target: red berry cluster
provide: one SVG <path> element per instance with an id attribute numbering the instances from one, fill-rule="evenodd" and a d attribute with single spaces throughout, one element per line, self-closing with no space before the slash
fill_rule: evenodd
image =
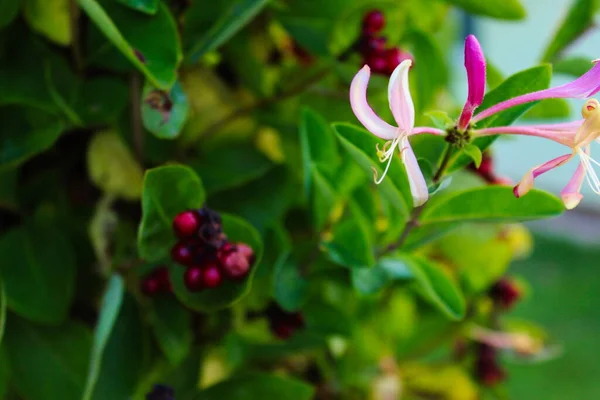
<path id="1" fill-rule="evenodd" d="M 189 291 L 197 291 L 207 288 L 214 288 L 219 286 L 223 281 L 224 276 L 232 280 L 241 280 L 247 275 L 254 260 L 254 252 L 246 243 L 230 243 L 222 229 L 221 219 L 218 213 L 210 209 L 204 207 L 198 210 L 187 210 L 180 213 L 173 219 L 173 230 L 179 240 L 171 250 L 171 257 L 177 263 L 187 267 L 184 276 L 184 282 Z"/>
<path id="2" fill-rule="evenodd" d="M 155 269 L 151 272 L 142 280 L 141 289 L 143 293 L 149 296 L 153 296 L 159 293 L 164 292 L 172 292 L 172 285 L 170 281 L 168 271 L 166 267 L 160 267 Z"/>
<path id="3" fill-rule="evenodd" d="M 368 65 L 374 73 L 386 75 L 391 75 L 395 68 L 403 61 L 407 59 L 413 59 L 411 54 L 396 47 L 386 48 L 386 38 L 382 36 L 378 36 L 385 25 L 385 18 L 382 12 L 378 10 L 371 10 L 364 16 L 362 24 L 362 36 L 360 40 L 360 51 L 364 59 L 364 64 Z"/>
<path id="4" fill-rule="evenodd" d="M 507 278 L 503 278 L 495 283 L 490 290 L 490 295 L 496 304 L 505 310 L 512 308 L 517 301 L 521 298 L 521 291 L 516 283 L 511 279 Z"/>
<path id="5" fill-rule="evenodd" d="M 285 340 L 294 335 L 297 330 L 304 328 L 305 322 L 302 313 L 298 312 L 291 313 L 281 309 L 277 304 L 272 304 L 267 310 L 266 314 L 269 321 L 270 330 L 277 338 Z"/>
<path id="6" fill-rule="evenodd" d="M 510 179 L 496 175 L 494 166 L 493 159 L 489 151 L 485 151 L 482 155 L 482 160 L 478 169 L 473 162 L 469 165 L 469 169 L 477 174 L 489 184 L 512 185 Z"/>
<path id="7" fill-rule="evenodd" d="M 497 352 L 495 348 L 486 344 L 481 343 L 478 346 L 475 364 L 475 374 L 478 380 L 483 384 L 487 386 L 493 386 L 505 380 L 506 378 L 506 372 L 499 366 L 497 358 Z"/>

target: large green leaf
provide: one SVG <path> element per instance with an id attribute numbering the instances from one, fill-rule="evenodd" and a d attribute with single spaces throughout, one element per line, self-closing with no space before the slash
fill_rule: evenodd
<path id="1" fill-rule="evenodd" d="M 413 278 L 413 274 L 407 265 L 406 261 L 399 257 L 385 257 L 378 260 L 376 265 L 372 268 L 352 269 L 352 282 L 355 289 L 362 294 L 367 295 L 376 293 L 390 282 L 396 280 L 407 280 Z"/>
<path id="2" fill-rule="evenodd" d="M 304 304 L 308 298 L 309 290 L 309 283 L 307 279 L 301 275 L 298 264 L 289 252 L 280 255 L 276 262 L 274 271 L 273 284 L 273 295 L 278 304 L 284 309 L 289 312 L 294 312 L 299 310 Z"/>
<path id="3" fill-rule="evenodd" d="M 178 81 L 176 82 L 168 93 L 160 91 L 147 83 L 143 89 L 142 98 L 142 120 L 145 128 L 159 138 L 164 139 L 173 139 L 179 136 L 187 118 L 189 107 L 186 95 Z"/>
<path id="4" fill-rule="evenodd" d="M 231 400 L 262 399 L 309 400 L 313 398 L 314 391 L 313 387 L 301 381 L 294 379 L 281 377 L 264 373 L 248 373 L 222 382 L 200 392 L 194 399 L 201 400 L 220 400 L 224 399 Z"/>
<path id="5" fill-rule="evenodd" d="M 148 14 L 152 15 L 156 13 L 158 9 L 160 0 L 116 0 L 119 2 L 135 10 Z"/>
<path id="6" fill-rule="evenodd" d="M 88 371 L 88 375 L 82 400 L 90 400 L 92 395 L 101 370 L 101 365 L 104 351 L 118 316 L 123 299 L 124 291 L 124 286 L 123 279 L 117 275 L 113 275 L 109 281 L 103 300 L 97 324 L 95 330 L 93 345 L 91 352 L 90 365 Z"/>
<path id="7" fill-rule="evenodd" d="M 558 28 L 548 46 L 545 50 L 541 60 L 546 61 L 550 61 L 559 56 L 562 51 L 587 31 L 594 25 L 594 17 L 597 6 L 597 0 L 573 0 L 571 7 Z"/>
<path id="8" fill-rule="evenodd" d="M 544 191 L 533 189 L 526 195 L 520 198 L 514 196 L 512 187 L 500 186 L 485 186 L 454 193 L 448 196 L 440 197 L 438 202 L 434 198 L 423 212 L 420 219 L 423 224 L 465 221 L 518 221 L 545 218 L 560 215 L 564 210 L 564 204 L 557 198 Z"/>
<path id="9" fill-rule="evenodd" d="M 161 2 L 155 15 L 149 16 L 123 6 L 112 0 L 79 0 L 79 4 L 89 17 L 108 39 L 136 68 L 142 72 L 153 86 L 164 90 L 169 89 L 175 83 L 177 68 L 182 58 L 180 42 L 175 21 L 167 6 Z"/>
<path id="10" fill-rule="evenodd" d="M 4 27 L 10 24 L 15 18 L 18 14 L 21 0 L 0 0 L 0 28 Z"/>
<path id="11" fill-rule="evenodd" d="M 578 77 L 584 74 L 591 69 L 593 65 L 590 59 L 586 57 L 569 57 L 553 63 L 553 72 L 557 74 L 559 73 L 566 74 Z"/>
<path id="12" fill-rule="evenodd" d="M 428 301 L 450 319 L 458 320 L 463 318 L 466 310 L 465 300 L 459 288 L 443 270 L 441 266 L 436 264 L 432 261 L 419 257 L 412 257 L 408 263 L 408 266 L 414 277 L 416 287 L 419 293 Z"/>
<path id="13" fill-rule="evenodd" d="M 262 256 L 263 248 L 262 239 L 256 230 L 244 220 L 221 212 L 223 228 L 224 233 L 228 236 L 229 240 L 235 243 L 239 242 L 248 244 L 254 250 L 255 256 L 255 260 L 247 277 L 240 281 L 226 281 L 216 288 L 202 290 L 198 292 L 192 292 L 187 289 L 184 282 L 184 268 L 178 265 L 171 265 L 169 271 L 175 294 L 182 303 L 193 310 L 206 312 L 226 307 L 238 300 L 249 293 L 251 286 L 253 277 Z"/>
<path id="14" fill-rule="evenodd" d="M 337 133 L 341 144 L 367 174 L 372 174 L 374 167 L 377 171 L 379 177 L 384 172 L 376 153 L 376 145 L 383 146 L 384 141 L 377 138 L 366 130 L 350 124 L 341 123 L 332 125 Z M 398 209 L 402 215 L 408 216 L 409 210 L 409 204 L 412 205 L 412 198 L 406 173 L 399 157 L 392 160 L 387 176 L 378 187 L 381 191 Z"/>
<path id="15" fill-rule="evenodd" d="M 32 224 L 26 227 L 20 227 L 13 230 L 0 237 L 0 250 L 3 260 L 0 264 L 0 271 L 6 292 L 7 304 L 10 310 L 28 319 L 43 323 L 58 324 L 66 318 L 74 292 L 75 270 L 75 260 L 74 251 L 70 243 L 56 226 L 43 226 L 39 224 Z"/>
<path id="16" fill-rule="evenodd" d="M 320 232 L 325 227 L 338 197 L 330 182 L 321 173 L 316 165 L 312 165 L 311 171 L 313 183 L 312 194 L 312 213 L 316 232 Z"/>
<path id="17" fill-rule="evenodd" d="M 69 5 L 69 0 L 56 0 L 52 1 L 38 0 L 23 0 L 23 5 L 24 17 L 33 30 L 43 35 L 50 40 L 60 45 L 66 46 L 70 44 L 72 37 L 71 23 Z"/>
<path id="18" fill-rule="evenodd" d="M 446 0 L 447 2 L 463 9 L 468 12 L 473 14 L 508 20 L 519 20 L 525 18 L 526 12 L 519 0 L 450 0 Z"/>
<path id="19" fill-rule="evenodd" d="M 156 297 L 152 302 L 152 307 L 150 315 L 150 321 L 152 325 L 154 334 L 161 349 L 169 361 L 174 365 L 180 364 L 188 355 L 191 349 L 192 341 L 192 335 L 191 316 L 190 312 L 186 309 L 171 295 Z"/>
<path id="20" fill-rule="evenodd" d="M 36 109 L 36 120 L 26 114 L 24 109 L 12 106 L 0 108 L 0 118 L 3 122 L 2 131 L 2 135 L 0 135 L 0 168 L 17 166 L 35 155 L 48 149 L 54 144 L 61 134 L 63 130 L 63 123 L 51 115 Z"/>
<path id="21" fill-rule="evenodd" d="M 88 330 L 81 325 L 71 322 L 59 327 L 39 327 L 17 317 L 13 317 L 8 321 L 5 339 L 6 347 L 9 356 L 11 372 L 11 382 L 21 397 L 30 400 L 46 400 L 50 399 L 73 400 L 80 400 L 84 388 L 91 344 L 91 336 Z"/>
<path id="22" fill-rule="evenodd" d="M 194 63 L 201 57 L 208 52 L 216 49 L 220 46 L 252 20 L 268 2 L 268 0 L 236 0 L 229 8 L 226 12 L 222 14 L 200 41 L 194 45 L 190 51 L 188 58 Z"/>
<path id="23" fill-rule="evenodd" d="M 116 320 L 113 325 L 108 341 L 105 345 L 102 355 L 101 366 L 91 399 L 95 400 L 116 399 L 130 399 L 140 381 L 148 354 L 148 346 L 150 339 L 148 330 L 144 329 L 136 301 L 131 295 L 125 294 Z"/>
<path id="24" fill-rule="evenodd" d="M 549 64 L 540 65 L 517 73 L 511 76 L 493 90 L 486 94 L 484 100 L 478 110 L 480 112 L 492 106 L 501 102 L 520 95 L 533 92 L 547 88 L 550 84 L 552 70 Z M 476 128 L 500 126 L 506 126 L 511 124 L 524 113 L 539 102 L 533 102 L 509 108 L 481 121 L 477 124 Z M 451 172 L 459 169 L 469 164 L 472 160 L 463 154 L 457 152 L 450 163 L 449 171 Z M 476 138 L 473 143 L 479 147 L 482 151 L 491 145 L 496 139 L 498 135 Z"/>
<path id="25" fill-rule="evenodd" d="M 557 119 L 567 119 L 571 114 L 571 110 L 569 106 L 569 102 L 567 100 L 558 98 L 560 99 L 545 99 L 539 102 L 525 113 L 522 118 L 530 120 Z"/>
<path id="26" fill-rule="evenodd" d="M 179 165 L 169 165 L 148 170 L 145 174 L 142 199 L 142 208 L 143 214 L 138 233 L 138 251 L 141 257 L 150 262 L 168 258 L 170 248 L 175 244 L 175 237 L 172 231 L 172 221 L 177 214 L 188 209 L 197 209 L 203 207 L 205 200 L 205 193 L 202 183 L 194 171 L 187 167 Z"/>

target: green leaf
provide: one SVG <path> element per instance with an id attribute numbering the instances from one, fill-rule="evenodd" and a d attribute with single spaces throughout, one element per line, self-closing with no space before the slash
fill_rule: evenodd
<path id="1" fill-rule="evenodd" d="M 477 111 L 480 112 L 498 103 L 523 94 L 529 93 L 548 88 L 550 84 L 551 76 L 551 67 L 548 63 L 540 66 L 531 68 L 517 73 L 509 77 L 501 84 L 493 90 L 487 93 L 482 104 Z M 506 126 L 511 124 L 524 113 L 537 103 L 533 102 L 510 108 L 480 121 L 475 128 Z M 455 171 L 467 165 L 471 162 L 471 158 L 461 153 L 456 153 L 450 163 L 449 172 Z M 496 139 L 497 135 L 485 137 L 477 138 L 472 142 L 483 151 L 493 143 Z"/>
<path id="2" fill-rule="evenodd" d="M 302 111 L 299 131 L 302 154 L 302 162 L 304 174 L 304 188 L 307 195 L 310 193 L 313 174 L 313 165 L 315 166 L 327 176 L 330 178 L 339 164 L 340 159 L 334 134 L 324 118 L 314 111 L 305 107 Z"/>
<path id="3" fill-rule="evenodd" d="M 482 151 L 477 146 L 473 144 L 470 144 L 466 146 L 461 150 L 470 158 L 471 158 L 477 169 L 481 165 L 482 159 Z"/>
<path id="4" fill-rule="evenodd" d="M 220 400 L 224 399 L 231 400 L 262 399 L 308 400 L 313 398 L 314 391 L 313 387 L 297 379 L 281 377 L 264 373 L 250 373 L 232 378 L 201 391 L 194 399 L 200 400 Z"/>
<path id="5" fill-rule="evenodd" d="M 52 324 L 58 324 L 66 318 L 73 297 L 76 265 L 74 251 L 70 243 L 56 226 L 33 224 L 26 227 L 20 227 L 12 230 L 0 237 L 0 252 L 3 256 L 3 261 L 0 265 L 0 271 L 6 292 L 7 304 L 10 310 L 28 319 L 38 322 Z"/>
<path id="6" fill-rule="evenodd" d="M 264 176 L 267 172 L 273 168 L 273 164 L 261 153 L 247 144 L 240 145 L 227 145 L 227 147 L 214 150 L 202 155 L 198 160 L 191 165 L 201 178 L 207 193 L 211 194 L 225 190 L 241 186 Z"/>
<path id="7" fill-rule="evenodd" d="M 412 257 L 408 265 L 414 277 L 416 286 L 419 293 L 428 301 L 450 319 L 458 320 L 463 318 L 466 310 L 466 306 L 464 298 L 461 292 L 457 286 L 443 270 L 441 266 L 434 263 L 433 261 L 418 257 Z"/>
<path id="8" fill-rule="evenodd" d="M 30 400 L 46 400 L 50 399 L 73 400 L 80 400 L 84 387 L 91 343 L 91 336 L 88 330 L 82 325 L 70 322 L 59 327 L 39 327 L 17 317 L 11 317 L 7 325 L 5 341 L 10 362 L 11 374 L 11 383 L 22 398 Z"/>
<path id="9" fill-rule="evenodd" d="M 483 1 L 479 0 L 446 0 L 447 2 L 463 9 L 472 14 L 485 16 L 499 19 L 512 20 L 520 20 L 526 18 L 526 12 L 519 0 L 487 0 Z"/>
<path id="10" fill-rule="evenodd" d="M 118 2 L 131 8 L 138 11 L 148 14 L 153 15 L 157 12 L 159 4 L 159 0 L 117 0 Z"/>
<path id="11" fill-rule="evenodd" d="M 142 95 L 143 100 L 142 107 L 142 120 L 145 128 L 159 138 L 164 139 L 173 139 L 179 136 L 187 118 L 189 107 L 186 95 L 178 81 L 175 83 L 168 94 L 155 88 L 151 85 L 147 83 L 144 87 Z"/>
<path id="12" fill-rule="evenodd" d="M 406 43 L 410 44 L 412 52 L 419 65 L 415 63 L 413 79 L 415 83 L 413 91 L 416 95 L 414 99 L 417 112 L 422 112 L 432 105 L 438 93 L 448 81 L 448 73 L 444 55 L 434 37 L 430 34 L 426 32 L 418 30 L 411 30 L 403 39 Z M 436 66 L 428 68 L 423 66 Z"/>
<path id="13" fill-rule="evenodd" d="M 347 310 L 341 309 L 319 300 L 310 302 L 302 309 L 306 320 L 306 330 L 312 334 L 322 335 L 323 336 L 340 335 L 348 337 L 352 336 L 353 326 L 353 322 L 349 315 Z"/>
<path id="14" fill-rule="evenodd" d="M 147 363 L 149 340 L 148 331 L 142 323 L 135 299 L 129 295 L 125 294 L 116 321 L 113 325 L 110 336 L 103 350 L 101 366 L 91 399 L 95 400 L 116 399 L 130 399 L 135 391 Z"/>
<path id="15" fill-rule="evenodd" d="M 1 344 L 4 336 L 6 322 L 6 318 L 7 302 L 5 286 L 3 282 L 0 282 L 0 342 Z"/>
<path id="16" fill-rule="evenodd" d="M 242 219 L 221 212 L 223 228 L 224 233 L 228 236 L 229 240 L 235 243 L 240 242 L 248 244 L 254 251 L 255 255 L 255 260 L 247 277 L 240 281 L 226 281 L 217 288 L 209 289 L 198 292 L 190 292 L 185 285 L 184 280 L 184 268 L 177 265 L 173 265 L 169 268 L 170 276 L 173 286 L 175 294 L 180 301 L 189 308 L 198 311 L 205 312 L 212 311 L 229 306 L 250 292 L 253 277 L 262 256 L 263 248 L 262 240 L 259 234 L 252 226 Z"/>
<path id="17" fill-rule="evenodd" d="M 495 64 L 491 63 L 489 59 L 486 59 L 486 82 L 490 90 L 495 89 L 499 85 L 505 80 L 504 76 Z"/>
<path id="18" fill-rule="evenodd" d="M 324 240 L 322 244 L 331 260 L 340 265 L 351 268 L 357 268 L 372 267 L 376 264 L 373 252 L 373 240 L 371 230 L 368 225 L 368 220 L 364 220 L 355 209 L 348 216 L 344 216 L 331 230 L 331 237 Z"/>
<path id="19" fill-rule="evenodd" d="M 434 110 L 426 113 L 424 115 L 430 118 L 434 126 L 440 129 L 445 130 L 449 127 L 453 126 L 455 122 L 450 118 L 446 112 L 438 110 Z"/>
<path id="20" fill-rule="evenodd" d="M 268 2 L 268 0 L 236 0 L 225 13 L 223 13 L 201 40 L 192 47 L 188 57 L 192 62 L 196 62 L 201 57 L 208 52 L 218 48 L 234 35 L 254 18 Z"/>
<path id="21" fill-rule="evenodd" d="M 376 153 L 376 146 L 377 144 L 382 148 L 384 141 L 375 137 L 374 135 L 363 129 L 350 124 L 341 123 L 332 125 L 337 133 L 341 144 L 352 157 L 367 174 L 372 174 L 373 168 L 377 171 L 379 176 L 384 173 Z M 412 197 L 407 177 L 402 164 L 399 158 L 394 157 L 392 161 L 386 177 L 381 183 L 378 188 L 397 208 L 402 215 L 408 217 L 409 209 L 409 204 L 412 205 Z"/>
<path id="22" fill-rule="evenodd" d="M 568 12 L 564 18 L 545 51 L 542 57 L 542 61 L 550 61 L 559 56 L 561 52 L 565 49 L 594 25 L 594 17 L 597 5 L 596 0 L 574 0 Z"/>
<path id="23" fill-rule="evenodd" d="M 535 189 L 531 190 L 528 194 L 520 198 L 516 198 L 511 187 L 501 186 L 485 186 L 454 193 L 437 201 L 434 198 L 422 214 L 420 221 L 424 224 L 458 221 L 518 221 L 545 218 L 559 215 L 565 210 L 562 201 L 546 192 Z"/>
<path id="24" fill-rule="evenodd" d="M 311 54 L 326 57 L 330 55 L 329 44 L 329 39 L 332 27 L 331 21 L 326 18 L 304 17 L 300 17 L 293 15 L 281 15 L 278 19 L 281 24 L 287 32 L 299 46 L 307 51 Z"/>
<path id="25" fill-rule="evenodd" d="M 311 169 L 313 183 L 312 204 L 312 213 L 314 221 L 315 229 L 318 233 L 325 227 L 329 219 L 331 213 L 336 203 L 337 196 L 330 182 L 322 175 L 317 167 L 313 165 Z"/>
<path id="26" fill-rule="evenodd" d="M 298 263 L 294 260 L 289 252 L 280 255 L 275 265 L 273 283 L 273 295 L 278 304 L 285 310 L 289 312 L 294 312 L 300 310 L 308 298 L 309 292 L 309 283 L 300 273 Z"/>
<path id="27" fill-rule="evenodd" d="M 140 198 L 142 191 L 143 172 L 141 167 L 131 153 L 129 149 L 118 135 L 112 131 L 102 131 L 95 134 L 89 144 L 87 155 L 87 163 L 90 180 L 99 188 L 108 194 L 130 200 L 136 200 Z"/>
<path id="28" fill-rule="evenodd" d="M 0 169 L 7 167 L 14 167 L 24 162 L 30 158 L 52 147 L 61 134 L 64 127 L 62 123 L 54 117 L 36 109 L 36 115 L 37 121 L 27 116 L 22 108 L 10 106 L 8 107 L 0 107 L 0 118 L 3 122 L 2 131 L 2 135 L 0 135 Z"/>
<path id="29" fill-rule="evenodd" d="M 535 105 L 523 115 L 524 119 L 536 120 L 547 119 L 567 119 L 571 114 L 569 103 L 566 99 L 544 99 Z"/>
<path id="30" fill-rule="evenodd" d="M 116 121 L 127 106 L 129 97 L 127 85 L 121 80 L 115 77 L 100 77 L 86 80 L 78 87 L 77 100 L 72 105 L 76 114 L 80 116 L 82 121 L 86 124 L 101 125 Z"/>
<path id="31" fill-rule="evenodd" d="M 170 249 L 175 244 L 175 237 L 172 231 L 172 220 L 178 213 L 188 209 L 198 209 L 204 205 L 206 195 L 202 183 L 194 171 L 187 167 L 178 165 L 170 165 L 147 170 L 144 179 L 142 201 L 142 220 L 139 227 L 138 236 L 138 251 L 141 257 L 150 262 L 160 261 L 168 258 Z"/>
<path id="32" fill-rule="evenodd" d="M 593 65 L 590 59 L 586 57 L 571 57 L 569 58 L 565 58 L 553 63 L 553 69 L 554 73 L 558 73 L 570 75 L 578 77 L 584 74 L 591 69 Z"/>
<path id="33" fill-rule="evenodd" d="M 191 315 L 185 308 L 170 295 L 168 296 L 160 296 L 153 300 L 150 321 L 152 325 L 154 334 L 161 349 L 171 364 L 176 365 L 180 364 L 188 355 L 191 349 L 192 341 L 192 334 Z"/>
<path id="34" fill-rule="evenodd" d="M 175 22 L 167 6 L 161 2 L 155 15 L 148 16 L 122 6 L 112 0 L 79 0 L 79 4 L 89 17 L 108 39 L 138 70 L 142 72 L 153 86 L 165 90 L 169 89 L 175 83 L 177 70 L 182 57 L 180 43 Z"/>
<path id="35" fill-rule="evenodd" d="M 2 208 L 14 210 L 18 209 L 17 190 L 18 172 L 20 171 L 17 169 L 6 169 L 2 170 L 0 167 L 0 208 Z"/>
<path id="36" fill-rule="evenodd" d="M 376 265 L 372 268 L 352 269 L 352 279 L 353 287 L 360 293 L 364 295 L 368 295 L 376 293 L 384 287 L 390 282 L 396 280 L 407 280 L 413 278 L 413 274 L 407 265 L 407 263 L 404 259 L 396 257 L 385 257 L 378 260 Z"/>
<path id="37" fill-rule="evenodd" d="M 20 8 L 20 4 L 21 0 L 0 0 L 0 29 L 10 24 L 15 18 L 18 14 Z"/>
<path id="38" fill-rule="evenodd" d="M 52 41 L 60 45 L 66 46 L 70 44 L 72 39 L 71 21 L 70 14 L 70 0 L 55 0 L 51 1 L 41 0 L 23 0 L 24 12 L 25 19 L 33 30 L 43 35 Z"/>
<path id="39" fill-rule="evenodd" d="M 109 281 L 107 287 L 102 303 L 98 320 L 95 330 L 87 379 L 82 400 L 91 400 L 93 391 L 101 370 L 101 364 L 104 350 L 106 346 L 118 316 L 123 299 L 124 291 L 124 284 L 122 278 L 117 275 L 113 275 Z"/>

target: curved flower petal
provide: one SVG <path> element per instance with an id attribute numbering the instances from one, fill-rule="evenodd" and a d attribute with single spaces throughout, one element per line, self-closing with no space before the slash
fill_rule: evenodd
<path id="1" fill-rule="evenodd" d="M 468 35 L 465 41 L 464 56 L 464 64 L 467 72 L 468 86 L 468 96 L 459 119 L 459 129 L 465 129 L 468 125 L 476 108 L 482 103 L 484 97 L 486 81 L 486 61 L 483 52 L 479 43 L 474 35 Z"/>
<path id="2" fill-rule="evenodd" d="M 357 118 L 365 127 L 368 130 L 375 135 L 386 140 L 390 140 L 396 137 L 398 128 L 391 125 L 382 120 L 370 107 L 367 100 L 367 88 L 370 76 L 370 69 L 366 64 L 355 76 L 352 81 L 350 89 L 350 101 L 352 109 Z"/>
<path id="3" fill-rule="evenodd" d="M 429 194 L 426 182 L 418 164 L 417 160 L 407 137 L 402 140 L 402 149 L 401 151 L 403 163 L 404 163 L 408 178 L 411 192 L 413 200 L 413 204 L 415 207 L 423 205 L 428 199 Z"/>
<path id="4" fill-rule="evenodd" d="M 476 122 L 511 107 L 522 104 L 539 100 L 550 98 L 587 98 L 597 93 L 600 89 L 600 63 L 595 63 L 595 65 L 586 73 L 577 79 L 569 83 L 553 88 L 538 91 L 513 98 L 497 104 L 483 111 L 474 117 L 473 121 Z"/>
<path id="5" fill-rule="evenodd" d="M 552 140 L 569 147 L 573 147 L 575 143 L 575 138 L 578 130 L 583 122 L 577 120 L 578 124 L 557 124 L 553 127 L 549 125 L 508 126 L 486 128 L 472 131 L 474 136 L 485 136 L 503 134 L 513 134 L 520 135 L 541 137 Z M 564 126 L 564 130 L 560 128 Z"/>
<path id="6" fill-rule="evenodd" d="M 565 163 L 573 157 L 573 154 L 567 154 L 549 161 L 539 166 L 532 168 L 522 179 L 519 184 L 516 185 L 513 190 L 514 195 L 518 198 L 528 193 L 533 187 L 535 178 L 544 173 Z"/>
<path id="7" fill-rule="evenodd" d="M 573 176 L 565 187 L 561 192 L 561 197 L 566 208 L 570 210 L 576 207 L 580 202 L 583 197 L 584 196 L 580 193 L 581 187 L 585 177 L 585 168 L 583 164 L 584 163 L 580 163 L 577 168 Z"/>
<path id="8" fill-rule="evenodd" d="M 408 73 L 412 63 L 411 59 L 407 59 L 400 63 L 393 72 L 389 80 L 388 91 L 389 106 L 396 121 L 401 130 L 409 133 L 414 126 L 415 114 L 413 101 L 409 90 Z"/>

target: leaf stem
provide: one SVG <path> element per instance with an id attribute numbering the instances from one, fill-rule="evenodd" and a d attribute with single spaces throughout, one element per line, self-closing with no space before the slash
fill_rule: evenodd
<path id="1" fill-rule="evenodd" d="M 81 12 L 77 0 L 70 0 L 70 20 L 72 41 L 71 45 L 71 49 L 73 60 L 74 65 L 76 70 L 78 74 L 82 73 L 84 69 L 83 55 L 82 53 L 80 33 L 80 16 Z"/>
<path id="2" fill-rule="evenodd" d="M 413 229 L 419 226 L 419 222 L 418 220 L 422 213 L 427 203 L 426 204 L 413 208 L 413 209 L 407 222 L 397 241 L 394 242 L 387 246 L 383 251 L 379 252 L 378 256 L 381 256 L 396 250 L 402 247 Z M 452 156 L 453 148 L 451 144 L 448 144 L 445 149 L 441 163 L 433 178 L 433 183 L 437 184 L 443 176 L 448 166 Z"/>

